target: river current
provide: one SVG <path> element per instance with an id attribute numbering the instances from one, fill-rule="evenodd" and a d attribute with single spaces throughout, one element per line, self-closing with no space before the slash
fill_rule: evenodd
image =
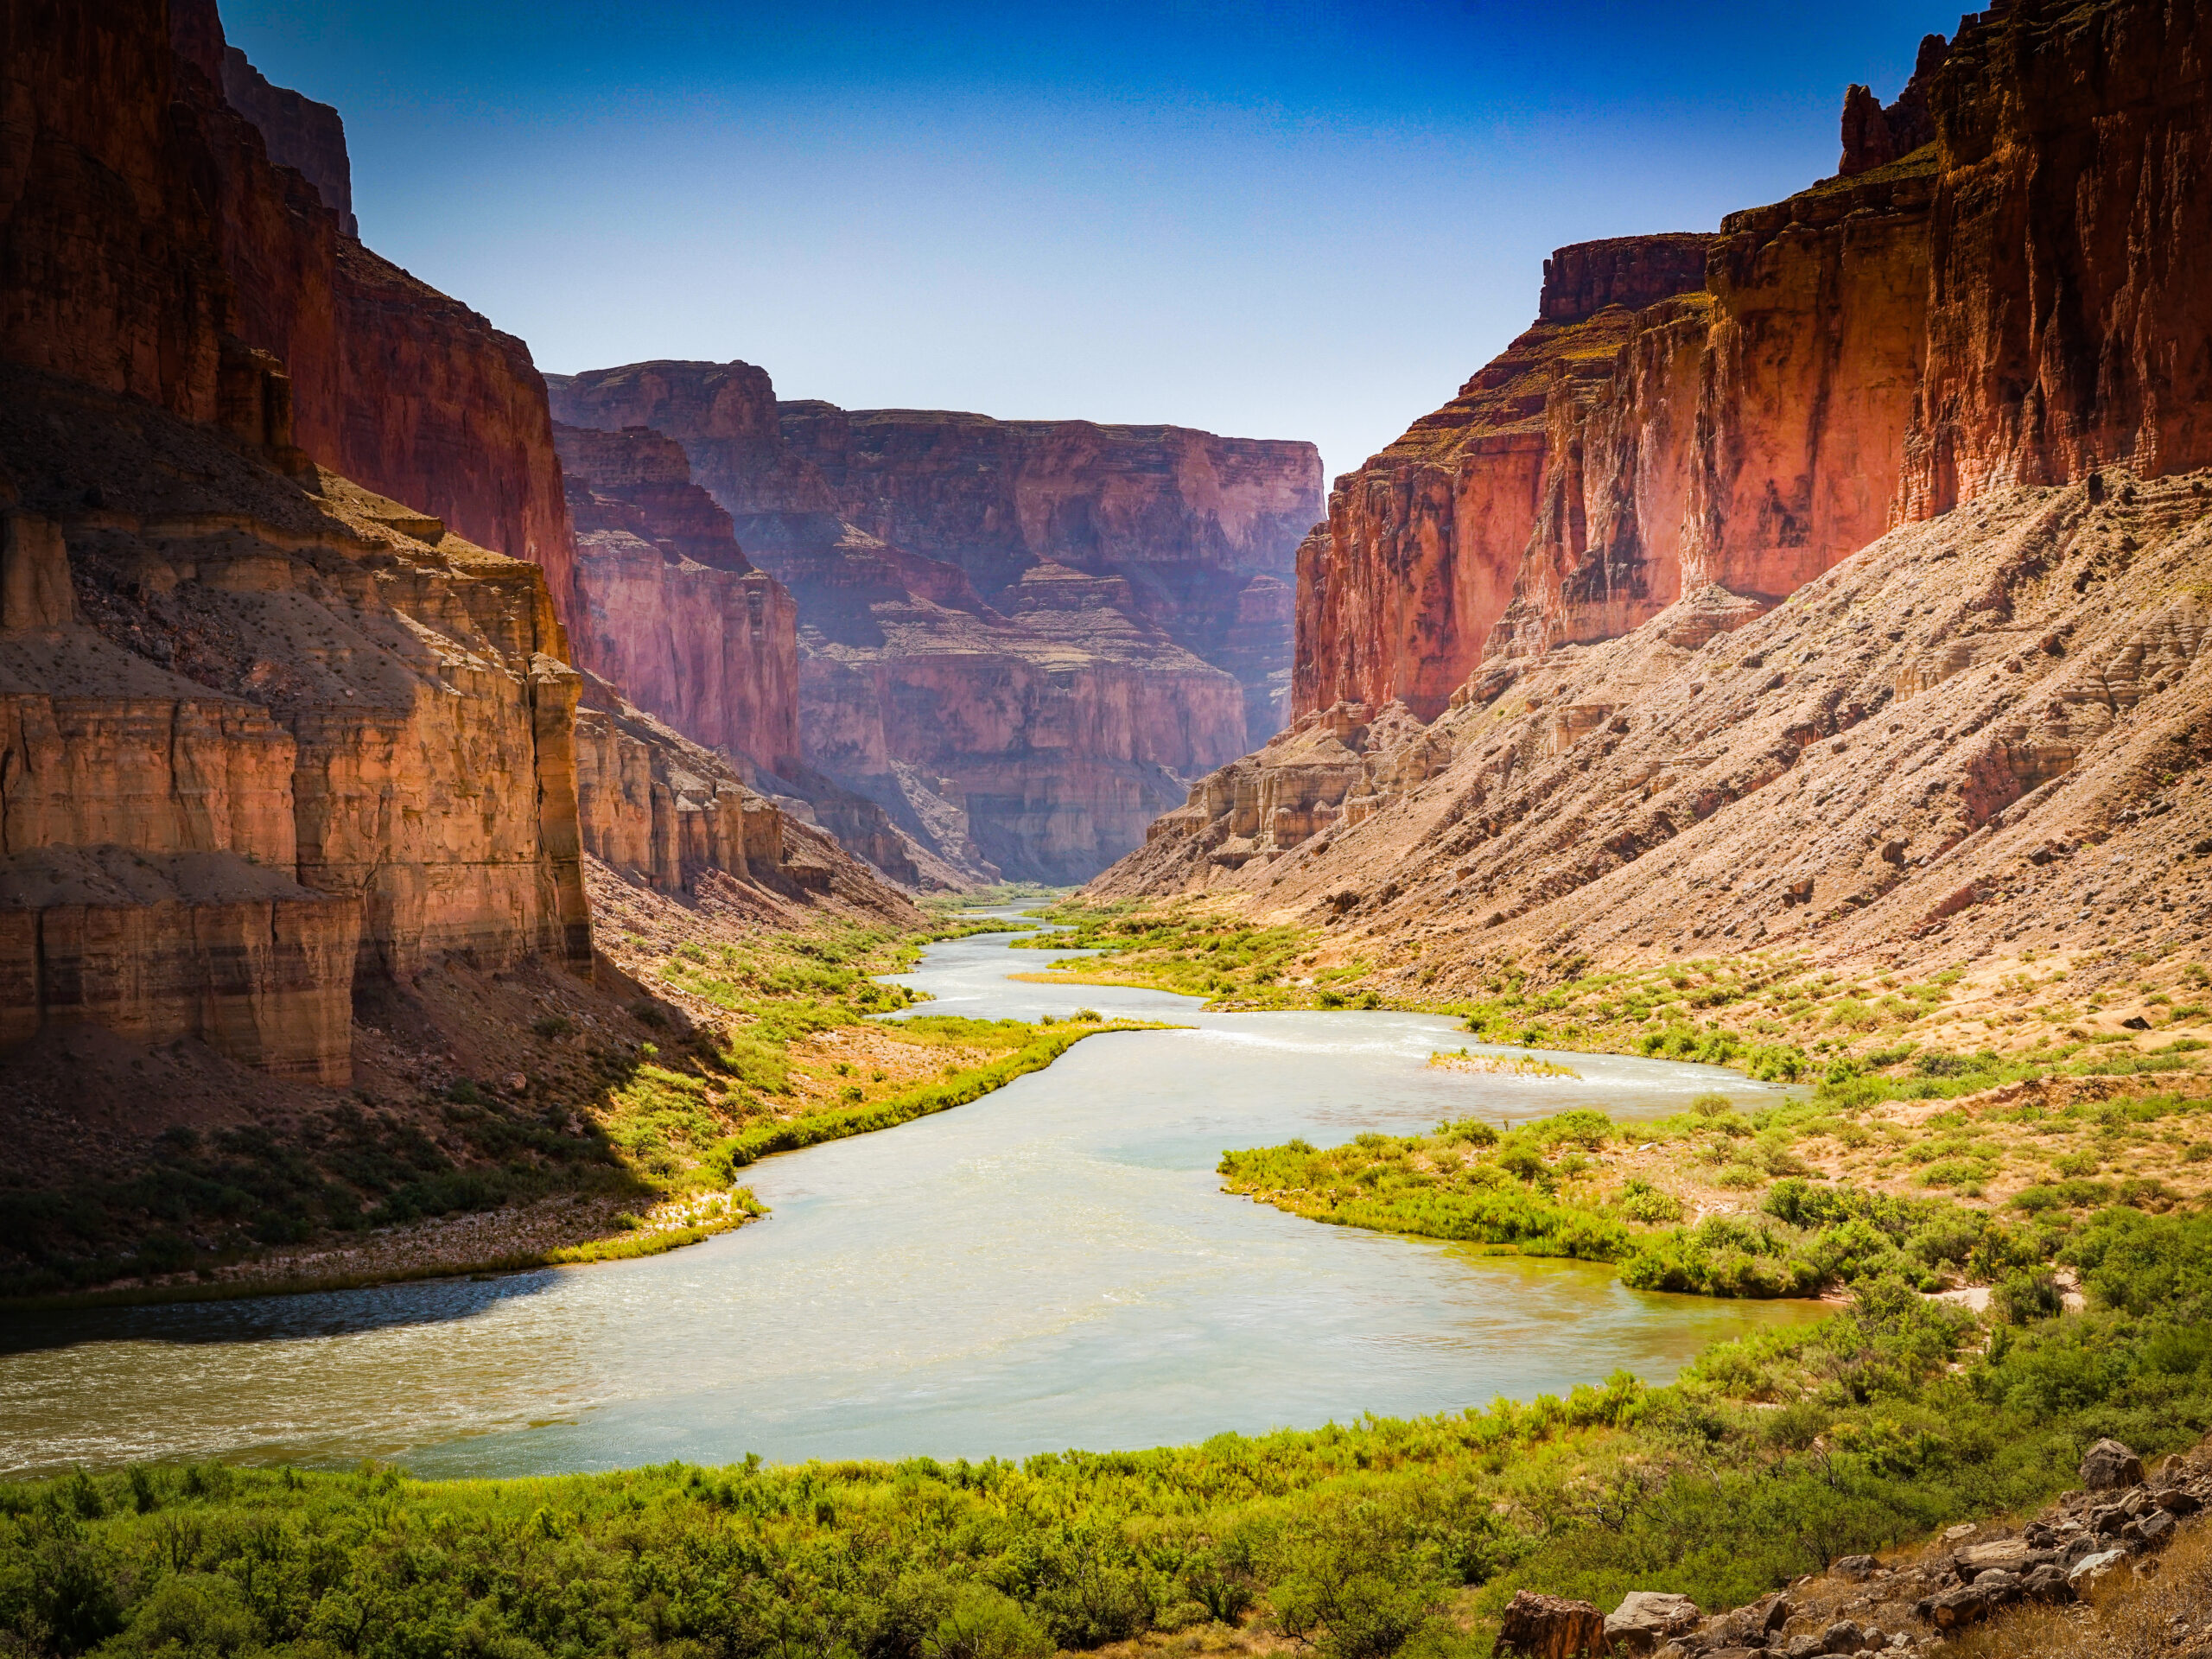
<path id="1" fill-rule="evenodd" d="M 12 1319 L 0 1338 L 0 1471 L 207 1457 L 327 1466 L 387 1457 L 424 1476 L 518 1475 L 684 1460 L 982 1455 L 1141 1446 L 1378 1414 L 1410 1415 L 1565 1390 L 1624 1367 L 1662 1382 L 1709 1340 L 1811 1315 L 1808 1304 L 1717 1301 L 1626 1290 L 1601 1266 L 1483 1255 L 1450 1245 L 1319 1224 L 1222 1193 L 1213 1168 L 1224 1148 L 1424 1130 L 1447 1116 L 1508 1122 L 1590 1104 L 1625 1121 L 1665 1116 L 1709 1088 L 1746 1100 L 1761 1090 L 1732 1071 L 1626 1057 L 1558 1056 L 1580 1080 L 1471 1075 L 1427 1067 L 1432 1051 L 1467 1043 L 1447 1018 L 1384 1012 L 1205 1014 L 1197 1000 L 1154 991 L 1014 982 L 1065 952 L 1010 951 L 1005 935 L 930 946 L 918 970 L 893 980 L 933 995 L 926 1011 L 987 1017 L 1064 1016 L 1079 1007 L 1180 1022 L 1189 1029 L 1101 1035 L 979 1102 L 893 1129 L 769 1159 L 746 1173 L 772 1217 L 699 1245 L 643 1261 L 306 1295 Z"/>

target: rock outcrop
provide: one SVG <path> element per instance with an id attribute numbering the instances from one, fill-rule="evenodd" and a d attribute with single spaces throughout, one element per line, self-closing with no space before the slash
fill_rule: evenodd
<path id="1" fill-rule="evenodd" d="M 1424 719 L 1434 717 L 1479 659 L 1484 641 L 1512 601 L 1532 536 L 1549 499 L 1558 521 L 1577 521 L 1581 512 L 1576 434 L 1554 432 L 1611 374 L 1617 356 L 1636 330 L 1636 313 L 1675 295 L 1702 289 L 1708 238 L 1684 235 L 1619 239 L 1561 249 L 1548 262 L 1538 321 L 1500 357 L 1469 379 L 1452 403 L 1422 420 L 1358 471 L 1337 480 L 1325 520 L 1298 550 L 1292 715 L 1305 715 L 1341 701 L 1377 704 L 1398 700 Z M 1554 437 L 1568 439 L 1570 454 L 1554 458 Z"/>
<path id="2" fill-rule="evenodd" d="M 1201 784 L 1098 892 L 1240 887 L 1383 940 L 1437 985 L 1465 962 L 1513 951 L 1620 953 L 1787 947 L 1876 956 L 2164 937 L 2195 915 L 2185 865 L 2202 703 L 2193 594 L 2212 551 L 2212 309 L 2184 272 L 2212 241 L 2212 208 L 2188 187 L 2212 143 L 2206 17 L 2133 0 L 2071 7 L 2031 0 L 1969 17 L 1956 41 L 1924 43 L 1914 83 L 1889 111 L 1851 95 L 1847 176 L 1722 221 L 1695 291 L 1651 296 L 1691 276 L 1686 247 L 1607 259 L 1567 249 L 1547 269 L 1541 321 L 1457 398 L 1341 485 L 1300 558 L 1295 730 Z M 2101 842 L 2124 879 L 2068 869 Z M 1427 727 L 1370 719 L 1395 698 Z"/>
<path id="3" fill-rule="evenodd" d="M 728 512 L 746 555 L 788 586 L 798 607 L 800 750 L 835 788 L 878 803 L 904 836 L 969 879 L 1083 880 L 1136 844 L 1149 821 L 1184 795 L 1187 779 L 1222 763 L 1246 747 L 1245 691 L 1238 681 L 1182 645 L 1152 614 L 1129 575 L 1052 560 L 976 556 L 976 566 L 1000 584 L 990 601 L 965 566 L 888 540 L 853 522 L 820 463 L 788 439 L 769 378 L 749 365 L 650 363 L 552 380 L 552 397 L 562 422 L 607 433 L 648 426 L 679 442 L 695 477 Z M 1282 601 L 1255 574 L 1232 592 L 1224 632 L 1257 670 Z M 1170 565 L 1233 560 L 1249 542 L 1179 523 Z M 849 809 L 783 768 L 762 787 L 787 785 L 854 847 Z M 1137 529 L 1122 524 L 1112 557 L 1127 559 Z M 1173 483 L 1146 482 L 1156 505 Z M 1236 535 L 1258 534 L 1248 515 Z"/>
<path id="4" fill-rule="evenodd" d="M 2212 207 L 2189 188 L 2212 141 L 2205 18 L 2137 0 L 2077 6 L 2031 0 L 1968 18 L 1957 41 L 1924 46 L 1913 87 L 1882 119 L 1891 150 L 1933 132 L 1903 156 L 1881 152 L 1859 99 L 1852 175 L 1723 221 L 1697 290 L 1571 320 L 1623 289 L 1588 254 L 1554 260 L 1539 324 L 1454 402 L 1341 485 L 1300 558 L 1294 732 L 1198 786 L 1099 892 L 1236 887 L 1380 940 L 1428 987 L 1500 954 L 1788 948 L 1874 957 L 2161 939 L 2199 915 L 2189 861 L 2204 712 L 2193 594 L 2212 556 L 2212 310 L 2184 273 L 2212 241 Z M 1323 728 L 1359 729 L 1395 697 L 1427 726 L 1370 735 L 1323 780 L 1314 765 Z M 1688 264 L 1644 256 L 1629 270 L 1679 283 Z M 1294 804 L 1261 831 L 1260 801 Z"/>
<path id="5" fill-rule="evenodd" d="M 10 369 L 0 402 L 0 461 L 14 480 L 7 510 L 6 633 L 0 639 L 0 822 L 5 824 L 5 970 L 0 970 L 0 1043 L 58 1022 L 92 1022 L 148 1044 L 194 1036 L 262 1070 L 329 1084 L 346 1079 L 356 974 L 403 982 L 449 955 L 497 967 L 541 956 L 589 970 L 570 738 L 577 686 L 541 575 L 317 467 L 288 479 L 213 430 L 83 386 Z"/>
<path id="6" fill-rule="evenodd" d="M 701 745 L 749 760 L 769 772 L 788 772 L 798 766 L 797 610 L 788 590 L 744 557 L 727 513 L 692 480 L 684 452 L 674 440 L 645 427 L 611 433 L 563 426 L 555 428 L 576 545 L 580 627 L 589 631 L 585 657 L 639 705 Z"/>
<path id="7" fill-rule="evenodd" d="M 1727 216 L 1717 238 L 1637 238 L 1560 251 L 1548 265 L 1539 320 L 1507 353 L 1332 493 L 1328 524 L 1301 549 L 1293 713 L 1395 698 L 1432 718 L 1476 664 L 1621 635 L 1708 583 L 1764 605 L 1790 593 L 1897 524 L 1926 518 L 1993 487 L 2063 482 L 2107 463 L 2155 475 L 2212 462 L 2212 308 L 2185 273 L 2212 233 L 2212 209 L 2192 183 L 2205 162 L 2204 19 L 2134 0 L 2086 7 L 2024 3 L 1968 17 L 1957 42 L 1923 41 L 1914 79 L 1886 110 L 1860 86 L 1847 100 L 1842 173 L 1785 202 Z"/>
<path id="8" fill-rule="evenodd" d="M 1133 610 L 1200 658 L 1236 671 L 1246 690 L 1248 728 L 1258 739 L 1284 723 L 1276 676 L 1288 666 L 1288 641 L 1252 624 L 1276 603 L 1269 590 L 1294 575 L 1295 547 L 1321 512 L 1319 455 L 1310 442 L 1226 438 L 1177 426 L 1113 426 L 1079 421 L 1003 421 L 963 412 L 901 410 L 846 410 L 822 401 L 781 403 L 779 421 L 788 448 L 820 469 L 844 518 L 880 540 L 961 567 L 993 604 L 1040 562 L 1125 581 Z"/>
<path id="9" fill-rule="evenodd" d="M 518 344 L 378 261 L 341 233 L 326 145 L 321 186 L 268 160 L 261 134 L 217 92 L 225 53 L 213 9 L 182 0 L 175 8 L 29 4 L 0 11 L 0 1052 L 58 1027 L 97 1027 L 141 1045 L 195 1039 L 281 1082 L 337 1084 L 348 1077 L 357 997 L 405 998 L 420 975 L 451 963 L 593 971 L 582 868 L 585 830 L 610 851 L 637 844 L 645 880 L 681 885 L 711 859 L 734 875 L 798 892 L 845 880 L 903 906 L 840 853 L 746 794 L 731 771 L 607 696 L 578 732 L 582 689 L 558 611 L 569 532 L 543 391 Z M 365 486 L 317 460 L 329 451 L 365 457 L 502 533 L 535 563 L 477 544 L 432 508 Z M 599 787 L 579 820 L 579 761 L 601 779 L 644 775 L 642 791 Z M 292 139 L 335 140 L 318 116 L 249 87 L 290 114 Z M 695 834 L 684 817 L 698 779 L 721 830 Z M 262 347 L 282 321 L 307 373 Z"/>
<path id="10" fill-rule="evenodd" d="M 292 383 L 295 441 L 308 456 L 377 492 L 428 512 L 475 543 L 543 565 L 563 622 L 575 622 L 571 539 L 543 385 L 522 341 L 363 246 L 352 232 L 350 172 L 335 112 L 267 84 L 224 40 L 213 0 L 174 0 L 169 14 L 176 51 L 154 82 L 87 89 L 87 95 L 158 104 L 182 185 L 149 213 L 202 223 L 230 294 L 219 328 L 281 361 Z M 26 356 L 21 359 L 72 373 L 67 364 Z"/>

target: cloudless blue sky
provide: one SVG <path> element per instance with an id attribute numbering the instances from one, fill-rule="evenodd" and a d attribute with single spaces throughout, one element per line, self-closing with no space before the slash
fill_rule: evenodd
<path id="1" fill-rule="evenodd" d="M 547 0 L 226 0 L 227 33 L 272 79 L 339 105 L 347 124 L 363 236 L 373 247 L 528 340 L 542 368 L 563 372 L 653 357 L 744 359 L 766 367 L 783 397 L 1032 416 L 1179 423 L 1238 435 L 1313 439 L 1333 476 L 1437 405 L 1534 316 L 1543 256 L 1571 240 L 1716 226 L 1724 212 L 1779 199 L 1834 168 L 1842 90 L 1858 80 L 1893 99 L 1925 33 L 1954 31 L 1956 7 L 1912 0 L 1834 5 L 1330 0 L 1075 0 L 1068 3 Z"/>

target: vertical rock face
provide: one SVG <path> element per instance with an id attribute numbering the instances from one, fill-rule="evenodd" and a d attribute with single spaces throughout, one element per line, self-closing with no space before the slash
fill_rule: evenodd
<path id="1" fill-rule="evenodd" d="M 1378 704 L 1400 700 L 1423 719 L 1435 715 L 1478 661 L 1487 636 L 1511 601 L 1539 516 L 1551 512 L 1554 538 L 1578 559 L 1586 549 L 1577 415 L 1596 397 L 1635 328 L 1636 308 L 1702 287 L 1709 238 L 1677 235 L 1611 240 L 1560 250 L 1548 264 L 1538 321 L 1498 359 L 1469 379 L 1456 397 L 1335 487 L 1326 524 L 1300 549 L 1292 711 L 1302 715 L 1344 701 Z"/>
<path id="2" fill-rule="evenodd" d="M 220 332 L 229 289 L 193 188 L 191 147 L 180 142 L 168 116 L 178 79 L 177 62 L 156 7 L 86 6 L 69 0 L 33 0 L 0 9 L 0 357 L 145 399 L 191 420 L 214 418 Z"/>
<path id="3" fill-rule="evenodd" d="M 0 372 L 0 461 L 10 477 L 0 639 L 0 1031 L 16 1040 L 50 1023 L 86 1020 L 149 1042 L 194 1035 L 267 1071 L 331 1084 L 348 1076 L 352 987 L 362 970 L 404 981 L 448 955 L 500 967 L 533 955 L 589 965 L 569 737 L 577 687 L 539 570 L 467 543 L 429 518 L 315 467 L 287 479 L 214 431 L 79 385 L 12 369 Z"/>
<path id="4" fill-rule="evenodd" d="M 992 602 L 1040 560 L 1126 580 L 1135 607 L 1189 651 L 1225 667 L 1224 653 L 1241 649 L 1253 735 L 1263 735 L 1279 723 L 1270 678 L 1288 664 L 1263 655 L 1263 637 L 1247 632 L 1234 647 L 1247 588 L 1291 577 L 1296 545 L 1321 512 L 1319 457 L 1311 443 L 1236 439 L 1175 427 L 1107 426 L 1077 421 L 1001 421 L 969 413 L 898 410 L 848 411 L 822 402 L 789 402 L 779 406 L 786 444 L 821 470 L 844 518 L 880 540 L 960 566 Z M 1268 606 L 1264 586 L 1254 603 L 1262 613 Z"/>
<path id="5" fill-rule="evenodd" d="M 226 101 L 261 132 L 270 162 L 296 170 L 315 188 L 323 205 L 333 212 L 341 235 L 359 238 L 359 227 L 353 207 L 350 162 L 341 117 L 335 108 L 269 83 L 238 48 L 226 45 L 221 54 L 219 83 Z"/>
<path id="6" fill-rule="evenodd" d="M 767 772 L 789 772 L 798 766 L 797 610 L 788 589 L 747 561 L 733 534 L 729 516 L 691 478 L 683 450 L 674 440 L 645 427 L 613 433 L 563 426 L 556 429 L 577 548 L 577 587 L 589 645 L 585 654 L 637 704 L 702 745 L 751 759 Z"/>
<path id="7" fill-rule="evenodd" d="M 2058 484 L 2115 461 L 2152 476 L 2212 462 L 2212 292 L 2202 278 L 2204 252 L 2212 244 L 2212 101 L 2206 86 L 2212 23 L 2202 7 L 2117 0 L 2078 6 L 2023 0 L 1965 30 L 1929 89 L 1942 162 L 1932 213 L 1926 362 L 1908 435 L 1903 507 L 1910 518 L 1928 517 L 2003 484 Z"/>
<path id="8" fill-rule="evenodd" d="M 268 84 L 224 41 L 212 0 L 175 0 L 170 82 L 177 109 L 169 144 L 190 186 L 172 200 L 185 207 L 198 194 L 231 296 L 219 327 L 281 359 L 293 383 L 296 441 L 309 457 L 382 493 L 429 511 L 472 542 L 542 565 L 564 620 L 573 613 L 573 550 L 543 385 L 523 342 L 364 247 L 352 234 L 350 176 L 336 112 Z M 226 96 L 235 86 L 249 108 Z"/>
<path id="9" fill-rule="evenodd" d="M 696 478 L 729 513 L 747 554 L 787 585 L 798 604 L 800 747 L 833 784 L 877 802 L 906 834 L 972 879 L 1082 880 L 1138 842 L 1149 819 L 1183 796 L 1186 779 L 1238 753 L 1246 745 L 1245 686 L 1179 643 L 1139 589 L 1173 588 L 1164 571 L 1221 565 L 1227 611 L 1217 625 L 1224 650 L 1242 648 L 1265 701 L 1270 626 L 1280 640 L 1281 602 L 1263 573 L 1232 568 L 1265 537 L 1248 504 L 1267 492 L 1223 460 L 1211 518 L 1167 504 L 1198 486 L 1173 474 L 1174 442 L 1147 448 L 1118 484 L 1108 437 L 1052 463 L 1070 476 L 1090 466 L 1100 501 L 1089 547 L 1111 550 L 1096 568 L 1030 555 L 987 496 L 1000 485 L 969 477 L 984 465 L 964 435 L 936 459 L 944 507 L 935 540 L 947 546 L 957 523 L 993 538 L 968 565 L 893 541 L 854 522 L 817 453 L 851 454 L 851 418 L 827 405 L 802 405 L 805 448 L 791 440 L 766 374 L 751 365 L 652 362 L 550 381 L 561 421 L 612 435 L 648 425 L 680 442 Z M 1147 512 L 1160 518 L 1170 543 L 1157 566 L 1127 575 Z M 1038 535 L 1074 541 L 1076 512 L 1063 502 L 1040 517 Z M 1004 424 L 967 416 L 932 416 L 997 432 Z M 900 473 L 901 488 L 923 493 L 920 474 Z"/>
<path id="10" fill-rule="evenodd" d="M 1643 238 L 1563 250 L 1548 264 L 1539 322 L 1449 404 L 1338 486 L 1325 527 L 1300 552 L 1294 712 L 1395 697 L 1432 717 L 1485 655 L 1505 671 L 1558 645 L 1613 639 L 1708 584 L 1751 601 L 1745 616 L 1794 591 L 1898 523 L 1927 517 L 2002 484 L 2063 482 L 2115 461 L 2149 475 L 2212 461 L 2212 309 L 2190 252 L 2212 244 L 2212 195 L 2196 187 L 2212 160 L 2205 77 L 2209 25 L 2197 10 L 2122 0 L 2082 7 L 2031 0 L 1969 18 L 1957 43 L 1925 40 L 1912 82 L 1887 109 L 1860 86 L 1847 99 L 1842 174 L 1781 204 L 1728 215 L 1717 238 Z"/>
<path id="11" fill-rule="evenodd" d="M 856 867 L 746 792 L 730 769 L 619 702 L 620 741 L 587 715 L 548 573 L 564 582 L 568 527 L 543 390 L 519 345 L 378 260 L 340 232 L 337 130 L 306 105 L 245 83 L 319 182 L 269 161 L 261 133 L 216 93 L 226 52 L 212 8 L 185 0 L 175 6 L 29 4 L 0 10 L 0 1049 L 54 1025 L 90 1021 L 145 1042 L 193 1037 L 273 1074 L 331 1084 L 347 1079 L 354 989 L 458 957 L 492 968 L 543 957 L 588 972 L 593 954 L 581 871 L 586 829 L 604 847 L 642 842 L 646 877 L 681 884 L 709 861 L 791 887 L 856 878 Z M 422 486 L 428 507 L 361 486 L 303 451 L 299 438 Z M 709 575 L 758 587 L 709 505 L 695 501 L 675 540 L 719 539 L 734 567 Z M 595 790 L 588 821 L 578 810 L 580 768 L 597 782 L 643 760 L 643 791 Z M 459 535 L 439 508 L 490 527 L 543 564 L 512 559 Z"/>

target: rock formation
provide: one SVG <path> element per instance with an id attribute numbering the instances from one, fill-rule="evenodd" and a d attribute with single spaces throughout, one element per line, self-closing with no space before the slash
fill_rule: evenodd
<path id="1" fill-rule="evenodd" d="M 1573 458 L 1553 463 L 1554 404 L 1565 412 L 1611 373 L 1616 355 L 1635 330 L 1635 313 L 1673 296 L 1702 289 L 1707 238 L 1684 235 L 1628 238 L 1561 249 L 1548 264 L 1538 321 L 1500 357 L 1471 378 L 1452 402 L 1421 421 L 1357 472 L 1338 480 L 1326 518 L 1298 550 L 1294 716 L 1340 702 L 1403 702 L 1422 718 L 1433 717 L 1479 658 L 1484 641 L 1512 601 L 1523 556 L 1554 480 L 1573 478 Z"/>
<path id="2" fill-rule="evenodd" d="M 731 769 L 599 688 L 585 718 L 562 620 L 569 535 L 543 390 L 518 343 L 378 261 L 340 231 L 334 124 L 258 80 L 242 82 L 319 180 L 270 162 L 261 133 L 217 91 L 226 60 L 213 9 L 183 0 L 174 9 L 26 4 L 0 16 L 0 1050 L 53 1028 L 91 1025 L 142 1045 L 194 1039 L 277 1078 L 330 1085 L 347 1079 L 357 996 L 399 995 L 443 963 L 593 969 L 582 868 L 586 837 L 660 886 L 682 886 L 708 865 L 794 893 L 842 883 L 899 903 L 829 844 L 747 793 Z M 400 499 L 318 462 L 338 454 L 424 488 Z M 525 562 L 465 537 L 444 514 L 491 526 Z"/>
<path id="3" fill-rule="evenodd" d="M 286 479 L 217 433 L 80 385 L 9 370 L 0 416 L 0 454 L 9 472 L 5 632 L 0 639 L 6 964 L 0 988 L 0 1043 L 60 1020 L 92 1022 L 150 1044 L 192 1035 L 261 1069 L 332 1084 L 346 1079 L 356 971 L 404 981 L 448 954 L 498 967 L 539 955 L 589 968 L 569 738 L 577 684 L 538 569 L 480 549 L 320 468 Z"/>
<path id="4" fill-rule="evenodd" d="M 1293 575 L 1295 547 L 1321 511 L 1319 455 L 1310 443 L 1225 438 L 1183 428 L 1111 426 L 1078 421 L 1001 421 L 975 414 L 902 410 L 849 411 L 823 402 L 779 404 L 780 428 L 789 448 L 820 469 L 844 518 L 881 541 L 960 566 L 992 604 L 1041 561 L 1125 581 L 1135 611 L 1194 654 L 1224 667 L 1241 651 L 1249 733 L 1262 738 L 1283 723 L 1275 675 L 1288 665 L 1288 645 L 1251 626 L 1275 603 L 1270 589 Z"/>
<path id="5" fill-rule="evenodd" d="M 1265 571 L 1235 571 L 1271 534 L 1256 507 L 1280 486 L 1238 474 L 1235 445 L 1172 429 L 1141 429 L 1137 437 L 1073 423 L 1038 475 L 1060 492 L 1039 519 L 1039 540 L 1075 545 L 1080 524 L 1093 524 L 1084 563 L 1030 555 L 999 524 L 997 499 L 972 480 L 1015 425 L 944 416 L 980 449 L 964 435 L 936 460 L 946 509 L 930 537 L 946 551 L 961 525 L 975 526 L 974 569 L 857 525 L 814 451 L 830 447 L 823 428 L 873 432 L 872 420 L 816 404 L 779 406 L 766 374 L 749 365 L 647 363 L 550 381 L 560 420 L 607 433 L 648 426 L 678 441 L 697 480 L 730 514 L 746 554 L 788 585 L 798 605 L 800 745 L 806 766 L 886 809 L 902 832 L 970 879 L 1082 880 L 1136 843 L 1149 820 L 1181 797 L 1186 781 L 1243 749 L 1246 686 L 1183 645 L 1154 613 L 1169 607 L 1179 575 L 1220 569 L 1220 648 L 1260 685 L 1281 672 L 1266 654 L 1281 637 L 1285 595 Z M 898 488 L 920 499 L 924 461 L 906 456 Z M 1150 521 L 1161 521 L 1160 556 L 1148 568 L 1138 555 Z M 798 783 L 821 820 L 836 823 L 824 791 Z M 1180 504 L 1211 467 L 1204 512 Z M 847 486 L 867 467 L 848 461 Z M 1204 608 L 1194 584 L 1185 610 Z"/>
<path id="6" fill-rule="evenodd" d="M 1294 729 L 1198 785 L 1099 892 L 1242 889 L 1393 946 L 1392 964 L 1431 986 L 1498 955 L 1767 948 L 1967 956 L 2025 943 L 2161 938 L 2197 914 L 2189 861 L 2203 722 L 2194 594 L 2212 550 L 2212 309 L 2186 273 L 2212 239 L 2212 207 L 2190 186 L 2212 146 L 2205 18 L 2139 0 L 2028 1 L 1967 18 L 1956 42 L 1925 44 L 1912 87 L 1887 111 L 1855 90 L 1846 114 L 1847 175 L 1725 220 L 1689 292 L 1689 262 L 1619 243 L 1555 257 L 1536 326 L 1448 405 L 1341 484 L 1300 557 Z"/>
<path id="7" fill-rule="evenodd" d="M 612 433 L 562 426 L 555 429 L 577 551 L 577 585 L 589 660 L 640 706 L 699 743 L 781 772 L 798 765 L 796 608 L 787 589 L 747 561 L 735 540 L 729 517 L 691 478 L 683 450 L 674 440 L 645 427 Z"/>
<path id="8" fill-rule="evenodd" d="M 146 209 L 149 216 L 191 218 L 195 194 L 232 294 L 223 327 L 247 346 L 275 354 L 293 382 L 295 442 L 312 458 L 378 493 L 426 510 L 476 543 L 543 565 L 563 622 L 575 621 L 570 536 L 543 383 L 523 342 L 366 249 L 353 234 L 349 169 L 335 113 L 269 85 L 224 41 L 213 0 L 174 0 L 169 14 L 176 49 L 155 80 L 95 94 L 173 99 L 180 127 L 168 145 L 188 184 Z M 235 86 L 246 104 L 226 98 Z"/>

